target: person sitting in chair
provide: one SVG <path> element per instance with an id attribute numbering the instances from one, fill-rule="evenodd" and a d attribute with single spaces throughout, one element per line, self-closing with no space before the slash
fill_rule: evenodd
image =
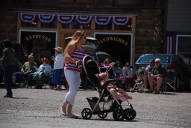
<path id="1" fill-rule="evenodd" d="M 48 58 L 44 57 L 43 59 L 42 57 L 42 63 L 39 67 L 36 72 L 32 73 L 32 80 L 36 82 L 36 88 L 42 88 L 43 85 L 46 79 L 49 80 L 50 75 L 52 72 L 52 68 L 50 64 L 49 65 L 49 61 Z"/>
<path id="2" fill-rule="evenodd" d="M 20 72 L 16 72 L 15 75 L 16 79 L 20 79 L 24 80 L 24 84 L 23 82 L 22 87 L 27 87 L 32 85 L 32 81 L 30 81 L 31 77 L 32 77 L 32 73 L 34 73 L 37 69 L 37 63 L 36 63 L 33 55 L 29 55 L 28 57 L 28 61 L 27 61 L 23 64 Z"/>
<path id="3" fill-rule="evenodd" d="M 159 94 L 160 92 L 160 88 L 164 81 L 165 74 L 165 70 L 161 65 L 160 60 L 161 59 L 157 58 L 155 60 L 155 65 L 153 69 L 149 75 L 150 75 L 149 79 L 150 89 L 156 93 L 154 94 Z"/>

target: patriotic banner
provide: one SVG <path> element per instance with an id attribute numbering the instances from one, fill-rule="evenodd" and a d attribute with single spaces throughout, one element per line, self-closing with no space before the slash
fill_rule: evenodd
<path id="1" fill-rule="evenodd" d="M 39 14 L 38 17 L 40 22 L 43 23 L 49 23 L 53 22 L 53 21 L 55 17 L 55 15 L 53 14 Z"/>
<path id="2" fill-rule="evenodd" d="M 73 21 L 74 17 L 73 15 L 58 15 L 57 18 L 60 23 L 65 24 L 69 24 Z"/>
<path id="3" fill-rule="evenodd" d="M 119 25 L 122 26 L 127 24 L 129 20 L 130 19 L 126 16 L 113 16 L 113 21 L 115 25 Z"/>
<path id="4" fill-rule="evenodd" d="M 31 23 L 35 20 L 36 16 L 36 14 L 32 14 L 26 13 L 28 14 L 24 13 L 20 13 L 20 18 L 22 22 Z"/>
<path id="5" fill-rule="evenodd" d="M 73 20 L 75 20 L 80 24 L 89 24 L 95 16 L 95 20 L 96 24 L 101 25 L 107 25 L 111 22 L 111 18 L 113 18 L 112 21 L 116 25 L 120 25 L 122 26 L 127 25 L 128 21 L 129 21 L 129 17 L 127 16 L 98 16 L 80 15 L 74 15 L 56 14 L 40 14 L 24 13 L 20 13 L 20 18 L 22 22 L 25 22 L 30 23 L 34 22 L 37 17 L 38 17 L 38 20 L 42 23 L 50 23 L 54 22 L 54 20 L 56 17 L 58 21 L 63 24 L 68 24 L 72 23 Z M 156 27 L 155 29 L 155 34 L 156 36 L 159 32 Z"/>
<path id="6" fill-rule="evenodd" d="M 108 25 L 111 19 L 111 16 L 95 16 L 95 18 L 96 24 L 101 25 Z"/>
<path id="7" fill-rule="evenodd" d="M 89 24 L 91 22 L 92 18 L 92 16 L 76 16 L 76 19 L 78 23 L 83 24 Z"/>
<path id="8" fill-rule="evenodd" d="M 175 48 L 176 44 L 175 46 L 176 41 L 175 37 L 176 39 L 176 33 L 174 32 L 167 32 L 166 37 L 166 53 L 169 54 L 174 54 L 175 52 Z"/>

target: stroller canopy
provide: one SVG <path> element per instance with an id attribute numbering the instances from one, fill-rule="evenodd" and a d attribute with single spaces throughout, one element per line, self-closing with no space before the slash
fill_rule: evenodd
<path id="1" fill-rule="evenodd" d="M 86 55 L 88 56 L 86 56 L 83 58 L 83 62 L 81 63 L 83 63 L 83 67 L 86 75 L 91 84 L 98 86 L 100 86 L 100 83 L 96 75 L 97 74 L 101 73 L 100 72 L 97 62 L 90 56 Z"/>

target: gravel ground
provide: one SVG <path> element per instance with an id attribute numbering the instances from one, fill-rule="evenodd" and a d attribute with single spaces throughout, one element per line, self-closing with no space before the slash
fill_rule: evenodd
<path id="1" fill-rule="evenodd" d="M 23 89 L 19 88 L 14 90 L 13 88 L 14 98 L 4 98 L 5 89 L 0 89 L 0 128 L 91 128 L 116 128 L 114 127 L 123 128 L 162 128 L 191 128 L 191 93 L 175 93 L 159 94 L 137 93 L 128 93 L 134 98 L 130 101 L 137 113 L 136 118 L 132 121 L 114 121 L 110 113 L 107 118 L 103 120 L 100 119 L 96 116 L 92 116 L 91 120 L 77 119 L 64 118 L 60 117 L 58 110 L 59 107 L 63 102 L 64 97 L 67 91 L 63 90 L 59 91 L 47 89 Z M 80 115 L 83 108 L 88 107 L 88 104 L 85 98 L 93 96 L 97 96 L 97 92 L 93 90 L 80 90 L 77 95 L 75 104 L 74 108 L 74 112 Z"/>

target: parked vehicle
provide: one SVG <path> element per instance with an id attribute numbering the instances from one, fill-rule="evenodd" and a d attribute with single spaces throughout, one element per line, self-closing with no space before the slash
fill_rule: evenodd
<path id="1" fill-rule="evenodd" d="M 142 55 L 137 59 L 136 64 L 138 67 L 146 67 L 152 59 L 154 59 L 159 58 L 161 61 L 162 66 L 166 68 L 170 65 L 174 64 L 172 62 L 174 55 L 164 54 L 144 54 Z"/>
<path id="2" fill-rule="evenodd" d="M 111 60 L 111 56 L 107 53 L 102 51 L 97 51 L 97 42 L 96 44 L 97 39 L 93 37 L 86 37 L 86 39 L 87 43 L 82 46 L 85 50 L 86 53 L 94 57 L 97 62 L 99 63 L 103 62 L 106 58 L 110 58 Z M 70 41 L 72 38 L 73 37 L 66 37 L 65 40 Z"/>

